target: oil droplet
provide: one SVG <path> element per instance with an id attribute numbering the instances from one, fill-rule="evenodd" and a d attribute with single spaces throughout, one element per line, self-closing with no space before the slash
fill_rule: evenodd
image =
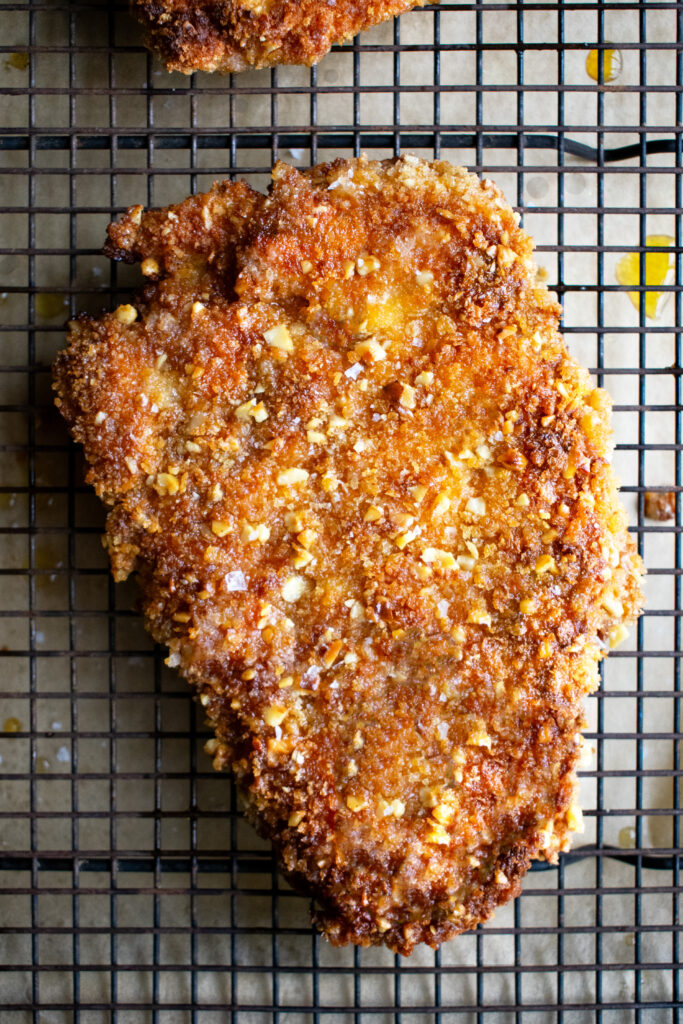
<path id="1" fill-rule="evenodd" d="M 548 193 L 549 185 L 547 179 L 541 176 L 534 176 L 528 181 L 527 188 L 527 192 L 530 197 L 534 199 L 541 199 Z"/>
<path id="2" fill-rule="evenodd" d="M 578 195 L 586 189 L 586 177 L 582 174 L 579 173 L 575 174 L 573 173 L 566 176 L 566 188 L 569 193 L 576 195 Z"/>
<path id="3" fill-rule="evenodd" d="M 5 62 L 5 67 L 23 71 L 24 71 L 29 67 L 30 59 L 29 54 L 24 52 L 16 52 L 10 54 L 8 58 Z"/>
<path id="4" fill-rule="evenodd" d="M 43 773 L 49 771 L 50 767 L 50 763 L 48 759 L 38 756 L 35 761 L 35 767 L 37 773 Z"/>
<path id="5" fill-rule="evenodd" d="M 645 266 L 643 284 L 654 290 L 665 283 L 667 276 L 674 266 L 673 254 L 669 252 L 645 253 Z M 625 286 L 633 286 L 641 284 L 641 253 L 628 253 L 619 260 L 616 266 L 615 273 L 618 283 Z M 651 290 L 644 293 L 646 318 L 653 319 L 657 318 L 657 309 L 662 296 L 662 292 Z M 647 247 L 666 247 L 674 244 L 674 238 L 666 235 L 648 235 L 645 241 Z M 635 308 L 639 311 L 642 292 L 628 292 L 629 297 Z"/>
<path id="6" fill-rule="evenodd" d="M 64 315 L 68 308 L 68 302 L 64 295 L 57 293 L 40 293 L 36 295 L 35 304 L 36 314 L 43 319 L 52 319 L 61 314 Z"/>
<path id="7" fill-rule="evenodd" d="M 602 56 L 602 63 L 603 83 L 609 83 L 617 79 L 621 72 L 622 68 L 622 54 L 617 48 L 607 48 L 602 50 L 592 49 L 588 54 L 586 60 L 586 71 L 589 77 L 598 83 L 600 80 L 600 59 Z"/>
<path id="8" fill-rule="evenodd" d="M 636 833 L 634 827 L 624 827 L 619 832 L 618 836 L 619 846 L 624 849 L 633 849 L 635 846 Z"/>
<path id="9" fill-rule="evenodd" d="M 625 933 L 624 938 L 625 945 L 628 947 L 633 947 L 635 944 L 635 937 L 634 933 Z"/>
<path id="10" fill-rule="evenodd" d="M 65 565 L 61 557 L 62 549 L 46 543 L 45 545 L 38 548 L 35 553 L 34 563 L 34 567 L 41 570 L 60 569 Z M 39 580 L 43 577 L 38 577 Z"/>
<path id="11" fill-rule="evenodd" d="M 22 723 L 16 717 L 10 717 L 5 720 L 4 727 L 4 733 L 17 733 L 22 731 Z"/>

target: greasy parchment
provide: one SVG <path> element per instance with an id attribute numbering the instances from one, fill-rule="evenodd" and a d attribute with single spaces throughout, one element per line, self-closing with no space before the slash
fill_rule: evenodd
<path id="1" fill-rule="evenodd" d="M 225 777 L 214 772 L 189 728 L 187 687 L 174 670 L 153 667 L 152 653 L 134 613 L 135 587 L 123 583 L 111 594 L 106 559 L 98 539 L 105 521 L 97 503 L 76 486 L 68 505 L 64 482 L 82 480 L 81 466 L 65 456 L 66 436 L 52 408 L 48 367 L 62 343 L 67 301 L 51 308 L 70 286 L 79 292 L 72 310 L 110 307 L 109 285 L 135 286 L 140 272 L 109 277 L 108 261 L 97 256 L 110 210 L 142 201 L 140 171 L 150 161 L 151 203 L 162 205 L 209 184 L 233 166 L 229 151 L 199 148 L 159 150 L 37 150 L 31 200 L 25 187 L 29 153 L 4 152 L 6 205 L 14 207 L 8 236 L 23 245 L 32 221 L 42 254 L 34 258 L 36 307 L 30 306 L 29 259 L 20 253 L 5 257 L 2 316 L 7 324 L 35 326 L 35 372 L 23 327 L 5 332 L 3 346 L 10 369 L 0 380 L 4 402 L 19 411 L 2 415 L 2 437 L 11 446 L 2 462 L 4 563 L 19 579 L 3 579 L 5 605 L 24 617 L 3 618 L 5 713 L 29 728 L 30 687 L 35 685 L 36 740 L 8 734 L 2 738 L 3 801 L 16 815 L 5 822 L 0 840 L 4 852 L 30 852 L 28 770 L 35 769 L 38 847 L 44 851 L 116 851 L 122 862 L 133 852 L 199 850 L 203 870 L 197 875 L 153 871 L 144 857 L 114 896 L 110 872 L 82 871 L 72 897 L 70 871 L 39 873 L 41 923 L 71 927 L 76 906 L 92 960 L 80 991 L 95 1000 L 109 1000 L 113 911 L 118 963 L 152 966 L 152 940 L 133 926 L 152 919 L 152 898 L 160 915 L 162 956 L 171 969 L 157 975 L 160 1000 L 189 998 L 191 922 L 221 931 L 230 923 L 241 930 L 235 940 L 235 989 L 243 1020 L 263 1020 L 256 1006 L 273 999 L 271 916 L 276 911 L 282 933 L 278 997 L 282 1005 L 302 1006 L 309 999 L 312 971 L 307 902 L 273 881 L 267 847 L 247 824 L 225 823 L 231 797 Z M 599 178 L 567 153 L 562 160 L 564 319 L 569 350 L 586 365 L 598 367 L 597 322 L 608 325 L 602 337 L 604 380 L 615 403 L 615 462 L 630 523 L 637 522 L 638 436 L 650 444 L 641 477 L 646 486 L 672 485 L 675 455 L 662 447 L 675 439 L 674 387 L 665 369 L 676 360 L 673 301 L 665 304 L 640 356 L 637 313 L 624 292 L 605 291 L 598 321 L 596 255 L 582 248 L 595 242 L 601 207 L 604 282 L 611 287 L 618 253 L 639 242 L 639 219 L 615 212 L 641 203 L 638 161 L 621 162 Z M 260 132 L 273 117 L 270 71 L 242 73 L 230 100 L 220 76 L 197 76 L 192 99 L 189 80 L 152 64 L 145 95 L 147 56 L 134 50 L 139 29 L 119 14 L 114 25 L 94 6 L 70 23 L 66 11 L 34 11 L 35 35 L 24 12 L 5 13 L 6 43 L 25 53 L 31 40 L 54 51 L 33 53 L 34 85 L 51 91 L 31 98 L 36 125 L 50 134 L 75 123 L 85 136 L 106 125 L 133 132 L 152 116 L 156 131 L 185 131 L 193 108 L 200 133 L 227 126 Z M 489 926 L 441 947 L 440 998 L 451 1006 L 476 1004 L 475 965 L 477 947 L 489 969 L 480 980 L 484 1006 L 505 1005 L 515 1000 L 514 949 L 533 970 L 523 974 L 524 999 L 553 1002 L 557 997 L 555 964 L 594 962 L 597 881 L 603 884 L 601 945 L 603 963 L 602 996 L 620 1001 L 635 997 L 634 979 L 635 869 L 608 858 L 590 858 L 526 877 L 523 900 L 500 909 Z M 671 724 L 672 663 L 665 657 L 632 658 L 635 633 L 604 664 L 604 696 L 588 700 L 589 746 L 601 756 L 580 772 L 586 832 L 576 843 L 618 845 L 668 850 L 673 842 Z M 315 118 L 322 127 L 354 124 L 354 98 L 346 89 L 358 62 L 358 125 L 392 126 L 394 54 L 339 51 L 327 55 L 317 69 Z M 522 177 L 510 170 L 520 157 L 515 149 L 485 149 L 486 170 L 523 209 L 525 224 L 538 242 L 537 261 L 557 282 L 558 162 L 555 152 L 525 149 Z M 376 1005 L 395 1000 L 392 954 L 380 948 L 359 951 L 361 978 L 357 994 L 352 986 L 353 953 L 321 945 L 320 999 L 377 1021 Z M 557 86 L 557 19 L 531 9 L 523 14 L 527 39 L 549 45 L 525 54 L 524 122 L 554 130 L 557 98 L 532 86 Z M 674 114 L 669 95 L 649 93 L 646 111 L 618 86 L 642 81 L 638 51 L 624 49 L 621 79 L 602 92 L 602 116 L 612 144 L 632 142 L 634 125 L 665 125 Z M 441 58 L 440 119 L 445 127 L 473 125 L 475 54 L 461 50 Z M 656 889 L 669 875 L 641 870 L 639 959 L 660 960 L 666 950 L 669 903 Z M 502 8 L 483 15 L 482 76 L 486 82 L 516 82 L 516 57 L 502 49 L 515 32 L 515 13 Z M 400 113 L 403 127 L 433 124 L 434 104 L 414 84 L 435 82 L 432 54 L 402 51 Z M 648 157 L 646 231 L 674 236 L 673 157 Z M 594 11 L 565 12 L 564 82 L 589 87 L 581 46 L 598 37 Z M 676 77 L 665 47 L 676 35 L 671 11 L 645 12 L 650 43 L 645 84 L 664 87 Z M 282 68 L 277 71 L 279 123 L 296 129 L 310 121 L 309 71 Z M 563 115 L 567 135 L 591 143 L 598 104 L 593 92 L 564 92 Z M 483 125 L 515 125 L 519 99 L 513 90 L 483 94 Z M 409 961 L 427 972 L 410 977 L 410 1000 L 429 1006 L 435 999 L 432 953 L 423 946 Z M 475 43 L 475 15 L 443 10 L 439 24 L 442 44 Z M 642 537 L 648 567 L 669 570 L 675 563 L 673 536 L 663 527 Z M 647 654 L 672 648 L 672 619 L 664 615 L 643 618 L 640 645 Z M 231 966 L 230 937 L 213 932 L 195 935 L 198 963 Z M 270 153 L 241 146 L 233 165 L 260 189 L 267 185 Z M 639 40 L 639 11 L 604 11 L 605 37 L 624 42 Z M 227 973 L 199 970 L 197 1006 L 231 1000 Z M 141 1005 L 151 997 L 149 976 L 119 967 L 117 998 Z M 423 10 L 399 19 L 401 44 L 431 43 L 433 15 Z M 68 971 L 42 972 L 40 1000 L 68 1003 L 74 996 Z M 576 1003 L 595 997 L 595 975 L 589 971 L 565 972 L 563 998 Z M 646 579 L 649 608 L 671 612 L 675 599 L 669 578 L 655 571 Z M 49 933 L 40 939 L 40 963 L 73 963 L 72 941 Z M 639 989 L 643 1001 L 671 998 L 671 974 L 644 970 Z M 659 773 L 638 783 L 645 812 L 636 816 L 637 708 L 642 708 L 642 768 Z M 5 975 L 5 997 L 26 1005 L 31 983 L 20 969 Z M 19 928 L 32 922 L 28 899 L 3 892 L 3 906 Z M 28 97 L 12 96 L 6 122 L 22 129 L 29 123 Z M 28 72 L 0 63 L 0 83 L 9 89 L 28 84 Z M 394 27 L 384 24 L 365 35 L 367 46 L 392 45 Z M 453 162 L 473 164 L 474 149 L 454 149 L 443 140 L 441 153 Z M 32 633 L 27 627 L 29 564 L 35 565 Z M 27 500 L 30 451 L 38 493 L 33 513 Z M 563 949 L 537 925 L 558 926 L 562 909 Z M 29 885 L 26 872 L 3 872 L 8 888 Z M 22 955 L 15 935 L 2 947 L 7 964 Z M 280 154 L 303 167 L 312 161 L 308 148 Z M 218 854 L 234 854 L 235 873 L 227 873 Z M 645 376 L 626 373 L 641 360 L 654 372 Z M 125 100 L 110 99 L 107 88 L 125 84 Z M 84 255 L 71 262 L 63 253 L 75 242 Z M 68 815 L 78 799 L 80 811 L 75 834 Z M 23 411 L 34 380 L 35 412 Z M 74 42 L 71 80 L 64 50 Z M 637 412 L 642 396 L 659 411 Z M 350 155 L 348 150 L 326 148 L 323 156 Z M 82 1009 L 81 1020 L 96 1020 L 98 1011 Z M 31 522 L 42 529 L 32 540 L 25 532 Z M 68 211 L 73 210 L 77 234 L 70 236 Z M 184 776 L 197 765 L 192 789 Z M 71 647 L 83 656 L 55 655 Z"/>

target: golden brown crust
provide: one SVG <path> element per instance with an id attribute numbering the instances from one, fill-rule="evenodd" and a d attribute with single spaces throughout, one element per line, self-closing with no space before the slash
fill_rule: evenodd
<path id="1" fill-rule="evenodd" d="M 531 243 L 496 187 L 447 164 L 405 158 L 395 162 L 339 161 L 302 173 L 278 163 L 269 198 L 226 183 L 169 211 L 131 212 L 110 229 L 109 253 L 142 262 L 152 280 L 133 306 L 71 323 L 70 345 L 54 366 L 58 402 L 91 467 L 89 479 L 111 506 L 106 540 L 117 579 L 138 568 L 148 629 L 194 686 L 217 734 L 208 746 L 217 767 L 233 766 L 252 821 L 274 842 L 284 874 L 320 902 L 315 920 L 333 942 L 381 943 L 406 954 L 420 941 L 433 945 L 481 921 L 516 892 L 532 857 L 555 858 L 579 823 L 574 803 L 584 696 L 596 686 L 598 661 L 639 609 L 641 565 L 628 534 L 610 463 L 609 399 L 568 354 L 558 330 L 559 307 L 535 280 Z"/>
<path id="2" fill-rule="evenodd" d="M 312 65 L 321 59 L 335 43 L 341 43 L 361 31 L 422 4 L 426 0 L 337 0 L 333 3 L 322 0 L 222 0 L 198 2 L 194 0 L 131 0 L 131 11 L 146 29 L 148 46 L 159 52 L 168 69 L 189 74 L 197 70 L 229 72 L 287 64 Z"/>

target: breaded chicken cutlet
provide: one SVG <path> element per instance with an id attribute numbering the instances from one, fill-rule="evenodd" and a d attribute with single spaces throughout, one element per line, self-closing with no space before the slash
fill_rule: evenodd
<path id="1" fill-rule="evenodd" d="M 336 0 L 335 4 L 322 0 L 206 0 L 131 0 L 131 13 L 145 27 L 148 46 L 158 52 L 169 70 L 189 74 L 195 71 L 237 72 L 249 68 L 261 68 L 284 64 L 312 65 L 321 59 L 335 43 L 340 43 L 377 24 L 422 4 L 427 0 Z"/>
<path id="2" fill-rule="evenodd" d="M 558 329 L 560 308 L 535 277 L 531 241 L 496 187 L 446 163 L 407 157 L 394 161 L 340 160 L 303 173 L 278 163 L 268 198 L 228 181 L 165 211 L 132 208 L 110 228 L 106 252 L 115 260 L 140 261 L 148 282 L 132 306 L 74 320 L 55 368 L 57 403 L 90 464 L 88 479 L 109 507 L 106 540 L 116 580 L 137 569 L 147 627 L 193 687 L 216 735 L 206 746 L 217 768 L 232 767 L 253 824 L 273 842 L 284 876 L 318 901 L 314 920 L 333 943 L 383 944 L 406 955 L 420 941 L 433 946 L 489 917 L 496 906 L 515 896 L 533 857 L 554 861 L 581 820 L 575 801 L 584 697 L 597 687 L 599 661 L 640 609 L 642 565 L 629 535 L 610 462 L 610 401 L 568 353 Z"/>

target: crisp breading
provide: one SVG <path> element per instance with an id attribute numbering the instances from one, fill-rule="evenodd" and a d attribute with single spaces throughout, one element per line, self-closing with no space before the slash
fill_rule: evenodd
<path id="1" fill-rule="evenodd" d="M 333 3 L 322 0 L 237 0 L 198 0 L 131 0 L 131 12 L 146 29 L 148 46 L 159 53 L 169 70 L 188 74 L 197 71 L 235 72 L 250 68 L 262 68 L 282 64 L 314 64 L 328 52 L 333 44 L 345 41 L 361 31 L 422 4 L 427 0 L 337 0 Z"/>
<path id="2" fill-rule="evenodd" d="M 166 211 L 131 210 L 109 229 L 109 255 L 139 261 L 151 281 L 132 305 L 70 323 L 70 345 L 55 362 L 57 403 L 90 462 L 89 480 L 110 506 L 106 541 L 116 579 L 138 570 L 147 626 L 194 688 L 217 736 L 206 745 L 217 768 L 232 767 L 253 821 L 273 842 L 285 876 L 317 899 L 316 923 L 334 943 L 380 944 L 406 954 L 420 941 L 433 946 L 489 917 L 497 905 L 516 895 L 532 857 L 554 860 L 580 822 L 575 796 L 584 697 L 596 687 L 598 662 L 640 609 L 642 565 L 631 540 L 610 463 L 610 401 L 568 353 L 558 330 L 560 308 L 535 277 L 531 241 L 496 187 L 448 164 L 406 157 L 394 162 L 340 161 L 303 173 L 278 163 L 268 199 L 229 182 Z"/>

